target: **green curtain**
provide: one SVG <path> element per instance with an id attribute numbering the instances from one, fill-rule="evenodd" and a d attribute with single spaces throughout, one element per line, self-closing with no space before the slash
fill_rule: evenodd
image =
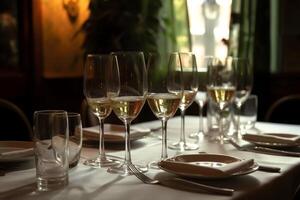
<path id="1" fill-rule="evenodd" d="M 160 11 L 160 17 L 163 23 L 161 31 L 158 39 L 158 43 L 159 51 L 161 52 L 184 51 L 191 51 L 191 41 L 190 37 L 189 24 L 187 6 L 187 0 L 163 0 L 162 3 L 163 5 Z"/>
<path id="2" fill-rule="evenodd" d="M 251 64 L 253 64 L 254 48 L 255 27 L 256 9 L 256 0 L 232 0 L 232 8 L 230 28 L 229 56 L 230 55 L 232 56 L 245 57 L 249 58 Z"/>
<path id="3" fill-rule="evenodd" d="M 230 27 L 229 51 L 229 55 L 249 58 L 251 64 L 254 68 L 254 72 L 265 73 L 270 73 L 270 1 L 244 0 L 232 0 L 232 9 Z"/>

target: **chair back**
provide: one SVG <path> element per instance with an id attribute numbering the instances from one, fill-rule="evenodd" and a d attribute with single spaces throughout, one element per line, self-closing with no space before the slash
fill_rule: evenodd
<path id="1" fill-rule="evenodd" d="M 291 95 L 288 95 L 281 98 L 280 98 L 271 105 L 268 110 L 265 116 L 265 121 L 279 123 L 296 124 L 300 124 L 300 94 L 295 94 Z"/>
<path id="2" fill-rule="evenodd" d="M 0 140 L 22 140 L 26 141 L 28 140 L 32 140 L 33 134 L 32 127 L 30 122 L 25 114 L 17 105 L 10 101 L 3 99 L 0 98 Z"/>

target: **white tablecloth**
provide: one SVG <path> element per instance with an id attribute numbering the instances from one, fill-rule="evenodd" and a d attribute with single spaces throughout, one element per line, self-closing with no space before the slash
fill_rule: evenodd
<path id="1" fill-rule="evenodd" d="M 204 139 L 199 142 L 200 146 L 199 151 L 204 151 L 208 153 L 213 153 L 224 154 L 241 158 L 252 158 L 260 164 L 281 167 L 281 173 L 270 173 L 261 171 L 257 171 L 248 175 L 231 178 L 231 179 L 207 181 L 199 180 L 199 182 L 217 186 L 222 186 L 235 189 L 234 196 L 225 196 L 202 193 L 197 193 L 170 188 L 158 185 L 150 185 L 144 184 L 134 176 L 123 177 L 113 174 L 106 173 L 106 169 L 93 169 L 80 163 L 78 166 L 70 170 L 69 177 L 70 184 L 64 189 L 49 192 L 35 193 L 35 169 L 31 169 L 7 173 L 5 176 L 0 177 L 0 199 L 61 199 L 65 200 L 88 199 L 100 199 L 104 200 L 123 199 L 138 200 L 142 199 L 149 200 L 157 199 L 172 200 L 183 199 L 187 200 L 192 199 L 265 199 L 292 199 L 295 192 L 300 183 L 300 158 L 294 157 L 279 156 L 238 151 L 229 144 L 222 145 Z M 150 161 L 160 159 L 161 141 L 156 137 L 160 133 L 156 133 L 137 141 L 132 144 L 132 159 L 134 163 L 146 164 Z M 271 132 L 295 133 L 300 134 L 300 126 L 292 125 L 264 123 L 260 122 L 256 124 L 256 128 L 262 131 Z M 180 124 L 180 117 L 172 118 L 168 123 L 168 129 L 169 143 L 179 140 Z M 198 130 L 198 117 L 187 116 L 186 119 L 186 135 Z M 95 155 L 98 149 L 94 148 L 84 148 L 82 154 L 83 159 Z M 162 124 L 158 121 L 141 123 L 137 126 L 152 128 L 158 127 Z M 150 169 L 147 173 L 149 176 L 170 175 L 163 171 Z M 110 151 L 106 153 L 123 157 L 124 152 L 121 150 Z M 169 156 L 176 155 L 178 152 L 168 149 Z M 111 148 L 117 149 L 121 146 L 112 146 Z M 190 143 L 196 140 L 187 139 Z M 196 153 L 195 152 L 185 152 L 187 153 Z"/>

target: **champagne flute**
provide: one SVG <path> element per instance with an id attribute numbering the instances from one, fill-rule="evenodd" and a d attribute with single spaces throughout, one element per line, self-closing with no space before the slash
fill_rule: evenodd
<path id="1" fill-rule="evenodd" d="M 116 81 L 110 82 L 114 87 L 119 89 L 115 96 L 111 98 L 113 111 L 120 120 L 124 123 L 126 131 L 125 136 L 125 158 L 123 164 L 117 166 L 113 166 L 108 169 L 108 172 L 112 173 L 116 173 L 120 174 L 124 176 L 131 175 L 132 173 L 128 166 L 132 164 L 131 158 L 130 143 L 130 126 L 132 121 L 137 117 L 141 110 L 145 102 L 146 97 L 147 93 L 147 76 L 145 63 L 144 56 L 143 52 L 115 52 L 111 54 L 116 57 L 118 66 L 118 75 Z M 137 166 L 142 173 L 148 170 L 148 168 L 143 166 Z"/>
<path id="2" fill-rule="evenodd" d="M 237 135 L 237 136 L 241 136 L 242 132 L 241 128 L 240 127 L 240 111 L 243 104 L 251 93 L 253 82 L 253 70 L 247 58 L 239 58 L 235 57 L 234 59 L 233 57 L 233 64 L 236 71 L 236 81 L 237 79 L 236 88 L 236 94 L 234 100 L 237 112 L 237 119 L 233 121 L 235 121 L 235 131 Z"/>
<path id="3" fill-rule="evenodd" d="M 150 53 L 148 59 L 147 65 L 148 79 L 148 92 L 147 101 L 149 106 L 153 113 L 157 118 L 161 120 L 162 126 L 162 141 L 161 160 L 168 158 L 167 149 L 167 122 L 169 118 L 173 117 L 177 110 L 182 96 L 183 89 L 182 85 L 181 72 L 181 68 L 178 53 L 172 53 L 168 56 L 157 53 Z M 158 169 L 158 161 L 153 161 L 149 163 L 150 168 Z"/>
<path id="4" fill-rule="evenodd" d="M 176 143 L 169 145 L 169 148 L 181 151 L 181 152 L 187 150 L 195 150 L 199 148 L 198 144 L 187 143 L 185 137 L 185 111 L 193 102 L 196 95 L 198 89 L 198 85 L 197 68 L 195 54 L 194 54 L 190 52 L 179 52 L 179 59 L 182 70 L 182 72 L 183 94 L 179 105 L 179 108 L 181 112 L 181 126 L 180 141 Z"/>
<path id="5" fill-rule="evenodd" d="M 91 166 L 95 168 L 99 168 L 106 167 L 119 164 L 119 162 L 114 159 L 108 159 L 105 154 L 104 139 L 104 119 L 112 112 L 110 97 L 111 92 L 110 87 L 110 83 L 112 80 L 112 73 L 116 65 L 116 61 L 113 56 L 109 55 L 103 55 L 89 54 L 86 59 L 85 63 L 84 76 L 84 85 L 83 89 L 84 95 L 94 115 L 98 118 L 99 122 L 99 147 L 98 156 L 95 158 L 89 159 L 84 162 L 85 165 Z"/>
<path id="6" fill-rule="evenodd" d="M 223 60 L 214 57 L 208 61 L 207 84 L 207 94 L 209 98 L 213 103 L 217 105 L 218 112 L 219 116 L 218 118 L 219 128 L 219 137 L 216 138 L 222 145 L 227 139 L 225 136 L 223 125 L 223 115 L 225 115 L 226 108 L 228 107 L 235 97 L 236 85 L 235 69 L 233 65 L 233 61 L 232 57 L 228 57 Z"/>

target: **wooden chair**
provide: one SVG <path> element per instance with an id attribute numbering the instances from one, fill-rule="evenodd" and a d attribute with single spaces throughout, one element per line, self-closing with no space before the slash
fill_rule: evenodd
<path id="1" fill-rule="evenodd" d="M 273 103 L 269 108 L 265 116 L 265 121 L 281 123 L 296 124 L 300 124 L 300 94 L 294 94 L 292 95 L 284 96 Z"/>
<path id="2" fill-rule="evenodd" d="M 30 122 L 27 117 L 24 113 L 18 106 L 11 102 L 7 100 L 3 99 L 0 98 L 0 140 L 32 140 L 33 136 L 32 126 L 31 126 Z"/>

